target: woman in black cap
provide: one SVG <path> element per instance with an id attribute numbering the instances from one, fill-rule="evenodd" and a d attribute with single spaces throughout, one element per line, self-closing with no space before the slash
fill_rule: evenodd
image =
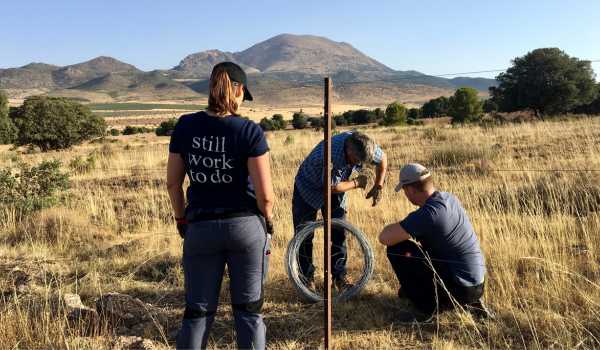
<path id="1" fill-rule="evenodd" d="M 267 143 L 262 129 L 253 122 L 240 117 L 237 112 L 243 100 L 252 100 L 244 71 L 234 63 L 224 62 L 214 66 L 210 79 L 209 103 L 207 110 L 180 117 L 170 140 L 167 180 L 167 185 L 179 233 L 184 238 L 183 251 L 186 303 L 181 329 L 177 338 L 177 348 L 205 348 L 218 303 L 219 293 L 225 267 L 227 264 L 238 348 L 264 349 L 266 330 L 261 313 L 263 301 L 263 284 L 267 271 L 270 239 L 272 232 L 273 196 Z M 187 191 L 187 207 L 184 200 L 183 183 L 186 173 L 190 181 Z"/>

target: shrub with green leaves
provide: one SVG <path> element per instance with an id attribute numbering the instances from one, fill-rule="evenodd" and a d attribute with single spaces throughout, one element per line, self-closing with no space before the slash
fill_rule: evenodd
<path id="1" fill-rule="evenodd" d="M 276 130 L 275 125 L 274 125 L 272 120 L 266 117 L 265 117 L 260 120 L 259 125 L 263 131 L 271 131 Z"/>
<path id="2" fill-rule="evenodd" d="M 449 100 L 446 96 L 442 96 L 437 98 L 430 100 L 423 105 L 421 110 L 423 118 L 434 118 L 446 116 L 448 114 L 449 104 Z"/>
<path id="3" fill-rule="evenodd" d="M 85 158 L 81 156 L 77 156 L 70 161 L 68 166 L 72 170 L 78 173 L 86 173 L 96 168 L 96 158 L 95 153 L 92 153 Z"/>
<path id="4" fill-rule="evenodd" d="M 155 132 L 155 130 L 150 128 L 144 127 L 139 127 L 131 126 L 127 125 L 124 129 L 122 133 L 124 135 L 131 135 L 144 133 L 148 133 Z"/>
<path id="5" fill-rule="evenodd" d="M 276 114 L 272 116 L 272 123 L 276 130 L 283 130 L 285 129 L 287 125 L 287 121 L 285 121 L 283 115 L 279 114 Z"/>
<path id="6" fill-rule="evenodd" d="M 20 165 L 19 169 L 0 169 L 0 209 L 14 210 L 19 217 L 23 216 L 40 209 L 52 206 L 58 202 L 58 195 L 63 191 L 68 189 L 70 185 L 68 175 L 60 171 L 61 162 L 56 161 L 45 161 L 36 166 L 30 167 L 24 164 Z"/>
<path id="7" fill-rule="evenodd" d="M 452 97 L 450 97 L 448 114 L 453 118 L 452 123 L 462 123 L 475 121 L 479 119 L 483 112 L 483 103 L 479 97 L 477 90 L 469 87 L 458 88 Z"/>
<path id="8" fill-rule="evenodd" d="M 159 136 L 171 136 L 174 130 L 178 120 L 177 118 L 172 118 L 172 119 L 162 122 L 156 130 L 156 135 Z"/>
<path id="9" fill-rule="evenodd" d="M 293 114 L 292 123 L 294 129 L 303 129 L 307 127 L 308 123 L 306 115 L 302 112 L 297 112 Z"/>
<path id="10" fill-rule="evenodd" d="M 407 111 L 406 107 L 402 104 L 398 102 L 393 102 L 386 107 L 385 116 L 382 123 L 387 126 L 400 125 L 406 123 L 406 117 Z"/>
<path id="11" fill-rule="evenodd" d="M 64 149 L 99 136 L 104 136 L 106 124 L 103 118 L 95 115 L 85 106 L 64 98 L 40 96 L 26 98 L 24 103 L 11 114 L 12 119 L 18 130 L 15 145 L 36 145 L 43 151 Z"/>
<path id="12" fill-rule="evenodd" d="M 13 142 L 16 137 L 17 130 L 13 123 L 9 117 L 9 112 L 8 97 L 5 92 L 0 90 L 0 144 L 9 144 Z"/>
<path id="13" fill-rule="evenodd" d="M 113 128 L 109 130 L 109 134 L 112 136 L 118 136 L 122 133 L 118 130 L 119 129 Z"/>

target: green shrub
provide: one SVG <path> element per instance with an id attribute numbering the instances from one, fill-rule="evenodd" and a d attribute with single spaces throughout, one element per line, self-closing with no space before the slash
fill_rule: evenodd
<path id="1" fill-rule="evenodd" d="M 265 117 L 260 120 L 259 125 L 263 131 L 271 131 L 276 130 L 276 128 L 272 120 L 266 117 Z"/>
<path id="2" fill-rule="evenodd" d="M 70 187 L 68 174 L 63 174 L 60 170 L 60 161 L 45 161 L 37 165 L 32 167 L 22 164 L 16 172 L 11 169 L 0 169 L 0 208 L 14 210 L 18 216 L 24 216 L 34 211 L 54 205 L 58 200 L 58 194 Z"/>
<path id="3" fill-rule="evenodd" d="M 337 115 L 333 117 L 336 124 L 341 126 L 348 125 L 348 120 L 342 115 Z"/>
<path id="4" fill-rule="evenodd" d="M 319 117 L 310 117 L 309 120 L 310 126 L 313 128 L 321 128 L 325 125 L 324 124 L 323 118 Z"/>
<path id="5" fill-rule="evenodd" d="M 462 123 L 475 121 L 479 119 L 483 112 L 483 104 L 478 95 L 477 90 L 468 87 L 458 88 L 452 97 L 450 97 L 448 114 L 453 118 L 452 123 Z"/>
<path id="6" fill-rule="evenodd" d="M 155 132 L 155 130 L 150 128 L 144 127 L 126 126 L 123 131 L 122 134 L 125 135 L 131 135 L 144 133 L 148 133 Z"/>
<path id="7" fill-rule="evenodd" d="M 294 140 L 295 141 L 292 135 L 288 135 L 284 141 L 283 144 L 286 145 L 290 145 L 294 144 Z"/>
<path id="8" fill-rule="evenodd" d="M 416 120 L 422 118 L 422 112 L 420 108 L 412 108 L 408 110 L 407 115 L 407 119 L 412 119 Z"/>
<path id="9" fill-rule="evenodd" d="M 383 119 L 383 125 L 389 126 L 398 125 L 406 123 L 406 117 L 407 111 L 406 107 L 402 104 L 398 102 L 393 102 L 387 106 L 385 113 L 385 117 Z"/>
<path id="10" fill-rule="evenodd" d="M 308 123 L 306 115 L 302 112 L 297 112 L 293 114 L 292 123 L 294 129 L 303 129 L 307 127 Z"/>
<path id="11" fill-rule="evenodd" d="M 156 130 L 155 132 L 157 136 L 171 136 L 174 130 L 178 120 L 177 118 L 172 118 L 172 119 L 162 122 Z"/>
<path id="12" fill-rule="evenodd" d="M 109 130 L 109 135 L 114 136 L 118 136 L 122 133 L 118 130 L 119 129 L 113 128 Z"/>
<path id="13" fill-rule="evenodd" d="M 273 125 L 275 128 L 275 130 L 283 130 L 286 128 L 287 124 L 287 122 L 286 122 L 281 114 L 276 114 L 272 116 L 272 121 Z"/>
<path id="14" fill-rule="evenodd" d="M 12 120 L 9 117 L 9 113 L 8 96 L 3 92 L 5 91 L 0 90 L 0 144 L 9 144 L 15 141 L 17 130 Z"/>
<path id="15" fill-rule="evenodd" d="M 76 157 L 71 160 L 68 165 L 70 169 L 78 173 L 86 173 L 96 168 L 96 158 L 95 153 L 92 153 L 86 158 L 79 156 Z"/>
<path id="16" fill-rule="evenodd" d="M 87 107 L 63 98 L 40 96 L 34 96 L 26 99 L 22 106 L 16 109 L 11 116 L 18 130 L 15 145 L 36 145 L 43 151 L 62 149 L 67 148 L 98 136 L 104 136 L 106 124 L 103 118 L 93 115 Z"/>
<path id="17" fill-rule="evenodd" d="M 448 114 L 449 104 L 449 100 L 446 96 L 442 96 L 437 98 L 430 100 L 423 105 L 421 110 L 423 118 L 433 118 L 442 117 Z"/>

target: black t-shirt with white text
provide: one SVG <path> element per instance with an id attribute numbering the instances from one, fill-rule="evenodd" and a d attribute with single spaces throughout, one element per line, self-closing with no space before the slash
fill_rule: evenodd
<path id="1" fill-rule="evenodd" d="M 257 206 L 253 188 L 249 178 L 247 163 L 248 158 L 260 156 L 268 152 L 269 148 L 262 130 L 256 123 L 237 116 L 229 116 L 219 117 L 211 116 L 204 112 L 198 112 L 192 114 L 184 115 L 179 118 L 170 141 L 169 152 L 180 154 L 185 164 L 185 169 L 190 181 L 190 185 L 187 190 L 188 210 L 192 209 L 211 213 L 244 210 L 256 210 Z"/>

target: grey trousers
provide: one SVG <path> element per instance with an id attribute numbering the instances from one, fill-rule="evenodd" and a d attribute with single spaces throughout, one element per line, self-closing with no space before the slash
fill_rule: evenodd
<path id="1" fill-rule="evenodd" d="M 262 219 L 257 216 L 248 216 L 226 219 L 194 222 L 189 225 L 185 236 L 183 250 L 183 265 L 185 281 L 186 307 L 181 328 L 177 337 L 177 349 L 203 349 L 207 347 L 208 335 L 217 310 L 220 290 L 226 264 L 230 281 L 230 291 L 236 331 L 237 345 L 240 349 L 265 349 L 266 329 L 261 312 L 263 301 L 263 286 L 268 268 L 268 259 L 270 252 L 270 238 L 265 231 Z"/>

